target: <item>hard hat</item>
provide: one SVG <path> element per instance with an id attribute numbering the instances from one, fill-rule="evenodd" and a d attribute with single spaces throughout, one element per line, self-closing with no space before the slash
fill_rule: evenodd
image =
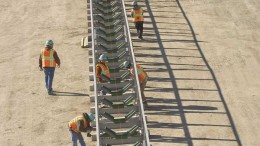
<path id="1" fill-rule="evenodd" d="M 46 46 L 53 47 L 53 43 L 54 44 L 52 40 L 47 40 L 45 44 Z"/>
<path id="2" fill-rule="evenodd" d="M 132 64 L 128 61 L 126 61 L 123 63 L 125 68 L 130 69 L 131 65 Z"/>
<path id="3" fill-rule="evenodd" d="M 102 54 L 99 58 L 99 60 L 103 61 L 107 61 L 108 59 L 108 57 L 106 55 Z"/>
<path id="4" fill-rule="evenodd" d="M 93 121 L 95 119 L 95 115 L 91 113 L 88 115 L 88 116 L 91 121 Z"/>
<path id="5" fill-rule="evenodd" d="M 133 1 L 132 4 L 132 6 L 136 6 L 137 5 L 137 1 Z"/>
<path id="6" fill-rule="evenodd" d="M 83 116 L 86 120 L 93 121 L 95 119 L 95 115 L 91 113 L 90 114 L 84 113 L 83 112 Z"/>

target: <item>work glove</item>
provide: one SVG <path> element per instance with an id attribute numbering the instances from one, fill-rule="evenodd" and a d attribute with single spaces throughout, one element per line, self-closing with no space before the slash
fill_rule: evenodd
<path id="1" fill-rule="evenodd" d="M 89 133 L 87 133 L 87 137 L 91 137 L 92 135 Z"/>
<path id="2" fill-rule="evenodd" d="M 58 68 L 60 68 L 60 65 L 57 65 Z"/>
<path id="3" fill-rule="evenodd" d="M 88 127 L 87 128 L 87 132 L 90 133 L 93 129 L 94 128 L 90 126 Z"/>

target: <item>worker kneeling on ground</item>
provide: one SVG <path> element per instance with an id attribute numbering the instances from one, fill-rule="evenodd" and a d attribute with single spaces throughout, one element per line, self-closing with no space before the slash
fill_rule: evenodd
<path id="1" fill-rule="evenodd" d="M 140 86 L 141 93 L 142 99 L 144 106 L 148 106 L 147 102 L 145 98 L 144 92 L 146 84 L 148 79 L 148 75 L 146 71 L 145 73 L 145 71 L 140 65 L 136 64 L 136 67 L 138 75 Z M 124 63 L 124 67 L 130 70 L 131 75 L 132 73 L 132 78 L 134 78 L 134 71 L 133 66 L 129 61 L 125 61 Z"/>
<path id="2" fill-rule="evenodd" d="M 39 67 L 41 72 L 43 70 L 45 74 L 45 85 L 49 95 L 52 95 L 53 90 L 52 86 L 54 75 L 56 64 L 60 67 L 60 60 L 57 53 L 53 48 L 53 44 L 54 44 L 52 40 L 47 40 L 45 44 L 45 48 L 41 50 L 40 56 L 39 59 Z"/>
<path id="3" fill-rule="evenodd" d="M 135 27 L 137 31 L 138 37 L 139 39 L 143 39 L 142 34 L 143 36 L 143 25 L 144 21 L 143 10 L 137 3 L 136 1 L 133 1 L 132 4 L 133 7 L 131 11 L 131 16 L 133 19 L 133 21 L 135 25 Z"/>
<path id="4" fill-rule="evenodd" d="M 96 65 L 96 75 L 98 79 L 98 82 L 101 83 L 103 82 L 103 80 L 101 76 L 102 74 L 110 78 L 110 74 L 109 69 L 106 63 L 107 60 L 108 62 L 108 57 L 106 55 L 102 54 L 101 54 L 99 58 L 99 60 L 97 64 Z M 101 95 L 106 95 L 106 91 L 102 90 L 100 92 Z"/>
<path id="5" fill-rule="evenodd" d="M 86 146 L 82 135 L 81 132 L 87 132 L 87 136 L 90 137 L 91 137 L 90 131 L 91 132 L 93 128 L 90 126 L 90 122 L 94 120 L 95 118 L 94 114 L 90 113 L 91 114 L 84 113 L 81 115 L 76 117 L 69 122 L 68 127 L 69 125 L 69 130 L 72 140 L 72 146 L 77 146 L 77 142 L 79 139 L 79 144 L 80 142 L 81 146 Z"/>

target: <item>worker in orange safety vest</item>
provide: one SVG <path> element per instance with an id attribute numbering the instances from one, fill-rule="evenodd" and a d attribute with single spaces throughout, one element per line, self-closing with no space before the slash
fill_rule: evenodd
<path id="1" fill-rule="evenodd" d="M 147 102 L 145 98 L 145 94 L 144 93 L 145 87 L 147 83 L 148 78 L 149 78 L 147 73 L 140 65 L 136 64 L 136 67 L 139 80 L 140 87 L 142 100 L 144 105 L 144 106 L 148 106 Z M 132 78 L 134 78 L 134 70 L 132 64 L 128 61 L 126 61 L 123 63 L 125 68 L 129 69 L 131 74 L 132 74 Z"/>
<path id="2" fill-rule="evenodd" d="M 90 137 L 91 137 L 91 135 L 90 133 L 93 129 L 94 128 L 90 126 L 90 122 L 94 120 L 95 118 L 94 114 L 90 113 L 91 114 L 83 113 L 82 115 L 78 116 L 71 120 L 68 124 L 69 130 L 72 140 L 72 146 L 77 146 L 77 142 L 79 139 L 79 144 L 80 142 L 81 146 L 86 146 L 84 139 L 81 133 L 82 132 L 87 132 L 87 136 Z"/>
<path id="3" fill-rule="evenodd" d="M 134 24 L 135 22 L 135 27 L 137 31 L 138 37 L 139 39 L 143 39 L 142 34 L 143 36 L 143 27 L 144 19 L 142 6 L 141 8 L 136 1 L 133 1 L 132 4 L 133 7 L 131 11 L 131 16 L 133 19 Z"/>
<path id="4" fill-rule="evenodd" d="M 107 60 L 108 62 L 108 57 L 106 55 L 102 54 L 101 54 L 99 58 L 99 60 L 96 65 L 96 75 L 99 83 L 102 83 L 103 81 L 102 77 L 101 76 L 102 74 L 110 78 L 110 73 L 109 68 L 106 63 Z M 101 95 L 106 95 L 106 91 L 102 90 L 100 91 Z"/>
<path id="5" fill-rule="evenodd" d="M 45 48 L 41 50 L 41 51 L 39 59 L 39 67 L 40 71 L 44 71 L 45 75 L 45 85 L 47 89 L 48 94 L 51 95 L 53 94 L 53 90 L 52 86 L 54 75 L 56 64 L 60 67 L 60 60 L 57 53 L 53 48 L 53 41 L 51 40 L 47 40 L 45 44 Z"/>

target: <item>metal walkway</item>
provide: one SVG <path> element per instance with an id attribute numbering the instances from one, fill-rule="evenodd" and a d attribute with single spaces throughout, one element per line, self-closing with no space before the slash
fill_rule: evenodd
<path id="1" fill-rule="evenodd" d="M 131 62 L 135 68 L 136 66 L 129 29 L 127 18 L 125 10 L 125 5 L 123 0 L 89 0 L 89 19 L 91 31 L 90 53 L 93 54 L 89 61 L 91 62 L 90 69 L 93 73 L 90 77 L 94 84 L 89 89 L 95 93 L 91 97 L 91 101 L 95 101 L 95 107 L 91 108 L 91 112 L 96 114 L 96 121 L 91 124 L 96 128 L 96 135 L 92 136 L 92 140 L 96 140 L 98 146 L 124 145 L 145 146 L 150 146 L 149 139 L 149 133 L 147 129 L 146 120 L 144 114 L 144 110 L 141 97 L 139 84 L 136 67 L 134 70 L 135 75 L 133 80 L 131 77 L 130 72 L 123 67 L 123 62 L 127 60 Z M 110 78 L 104 75 L 101 76 L 105 82 L 101 83 L 97 82 L 95 67 L 99 57 L 102 53 L 109 57 L 107 62 L 111 76 Z M 98 93 L 101 89 L 106 91 L 108 93 L 103 96 Z"/>

